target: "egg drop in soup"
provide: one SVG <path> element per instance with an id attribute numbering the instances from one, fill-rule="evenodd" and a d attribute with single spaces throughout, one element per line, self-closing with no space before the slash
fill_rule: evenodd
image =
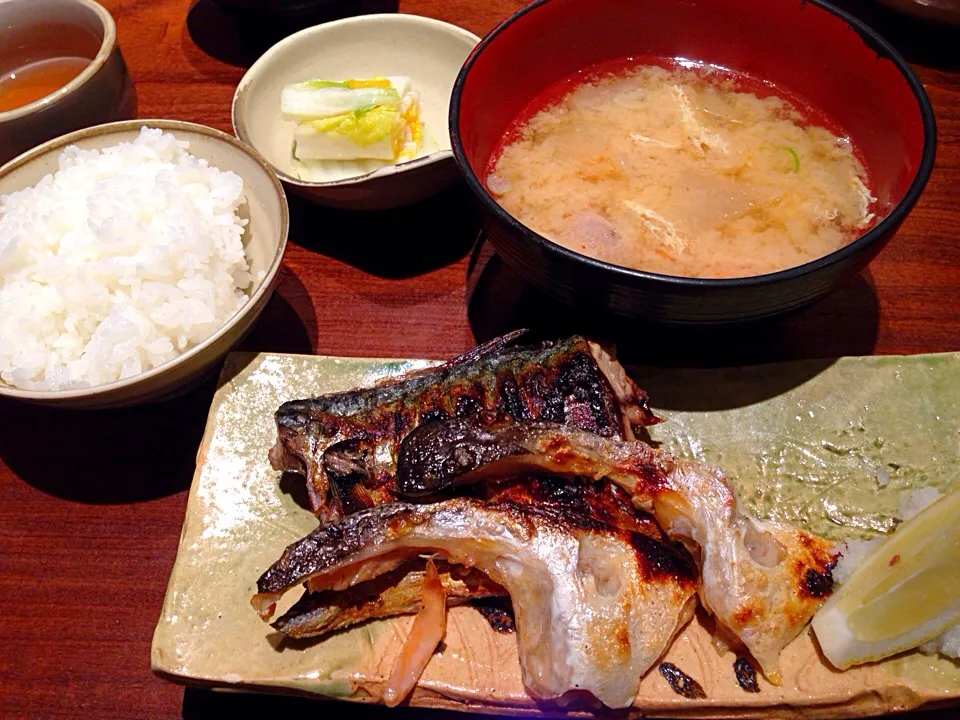
<path id="1" fill-rule="evenodd" d="M 504 209 L 534 231 L 574 251 L 617 265 L 671 275 L 708 278 L 749 277 L 797 266 L 835 251 L 862 234 L 874 221 L 875 200 L 869 191 L 867 174 L 849 139 L 818 124 L 781 96 L 749 93 L 744 78 L 707 68 L 637 66 L 614 73 L 581 72 L 587 79 L 552 101 L 534 101 L 538 111 L 524 113 L 491 158 L 485 184 Z"/>

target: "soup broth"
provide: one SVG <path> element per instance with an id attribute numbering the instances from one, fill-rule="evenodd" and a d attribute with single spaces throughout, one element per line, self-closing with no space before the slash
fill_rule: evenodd
<path id="1" fill-rule="evenodd" d="M 709 70 L 644 66 L 583 82 L 551 104 L 519 123 L 491 159 L 485 184 L 505 210 L 536 232 L 570 249 L 618 265 L 671 275 L 720 278 L 759 275 L 799 265 L 834 251 L 861 234 L 874 220 L 867 176 L 849 140 L 811 122 L 791 103 L 778 96 L 759 97 L 729 77 Z"/>

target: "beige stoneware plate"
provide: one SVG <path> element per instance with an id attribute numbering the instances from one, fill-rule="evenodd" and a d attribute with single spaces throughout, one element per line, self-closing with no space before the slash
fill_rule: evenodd
<path id="1" fill-rule="evenodd" d="M 88 388 L 60 391 L 35 391 L 18 389 L 0 382 L 0 395 L 37 403 L 78 408 L 99 408 L 126 405 L 159 399 L 180 392 L 213 368 L 248 332 L 272 295 L 286 245 L 288 232 L 288 209 L 283 189 L 274 173 L 258 154 L 229 135 L 209 127 L 181 121 L 149 119 L 106 124 L 74 132 L 46 143 L 18 157 L 0 169 L 0 196 L 32 186 L 57 169 L 59 154 L 70 145 L 93 149 L 133 140 L 143 127 L 159 128 L 190 144 L 187 151 L 224 171 L 233 171 L 243 179 L 245 202 L 239 212 L 249 220 L 243 239 L 250 270 L 255 279 L 247 303 L 222 327 L 206 340 L 165 364 L 127 379 Z"/>
<path id="2" fill-rule="evenodd" d="M 316 527 L 316 519 L 281 485 L 266 456 L 276 437 L 273 413 L 282 401 L 348 389 L 430 364 L 415 360 L 379 360 L 233 353 L 226 362 L 199 453 L 180 545 L 153 642 L 151 667 L 160 675 L 179 682 L 247 690 L 325 695 L 363 702 L 381 702 L 385 681 L 412 620 L 408 617 L 369 623 L 316 643 L 289 643 L 259 619 L 249 602 L 259 576 L 288 545 Z M 738 486 L 747 505 L 762 516 L 789 519 L 837 539 L 888 527 L 900 493 L 911 487 L 934 486 L 946 491 L 960 480 L 960 353 L 909 357 L 849 358 L 830 363 L 807 363 L 713 371 L 636 371 L 632 374 L 669 408 L 658 411 L 667 421 L 655 427 L 654 438 L 670 450 L 722 465 Z M 760 678 L 760 693 L 744 693 L 734 680 L 734 654 L 718 655 L 699 616 L 683 632 L 664 657 L 701 683 L 708 699 L 691 701 L 675 694 L 655 669 L 644 678 L 633 710 L 616 717 L 779 718 L 831 718 L 867 716 L 924 705 L 960 703 L 960 664 L 915 653 L 842 673 L 827 667 L 806 631 L 783 653 L 784 683 L 778 688 Z M 444 650 L 434 655 L 410 701 L 411 705 L 506 714 L 538 714 L 543 711 L 522 688 L 515 636 L 496 634 L 470 606 L 451 609 Z M 885 487 L 877 488 L 876 468 L 896 464 Z M 691 406 L 729 409 L 683 410 Z M 289 596 L 279 613 L 296 599 Z"/>
<path id="3" fill-rule="evenodd" d="M 460 177 L 453 159 L 448 130 L 448 113 L 453 84 L 463 63 L 480 38 L 459 27 L 433 19 L 408 14 L 373 14 L 327 23 L 303 30 L 279 42 L 258 59 L 241 80 L 233 99 L 232 118 L 235 135 L 262 153 L 289 189 L 321 204 L 351 209 L 386 209 L 410 204 L 434 195 Z M 312 79 L 337 79 L 408 75 L 420 94 L 424 134 L 423 147 L 415 160 L 366 172 L 357 168 L 339 169 L 334 163 L 321 179 L 301 180 L 292 154 L 294 124 L 280 117 L 280 94 L 285 85 Z"/>

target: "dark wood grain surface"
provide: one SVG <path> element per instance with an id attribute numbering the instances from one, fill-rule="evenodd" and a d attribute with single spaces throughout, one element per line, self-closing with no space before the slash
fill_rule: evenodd
<path id="1" fill-rule="evenodd" d="M 245 347 L 249 349 L 361 356 L 450 356 L 499 331 L 521 323 L 561 330 L 574 326 L 618 340 L 628 359 L 657 364 L 711 365 L 854 354 L 922 353 L 960 349 L 960 34 L 901 18 L 868 1 L 842 3 L 875 25 L 910 59 L 925 85 L 936 110 L 940 141 L 935 171 L 920 202 L 895 239 L 868 270 L 822 304 L 779 325 L 715 339 L 660 333 L 566 311 L 524 285 L 484 249 L 471 264 L 478 220 L 462 187 L 418 209 L 369 215 L 317 210 L 293 201 L 291 242 L 278 292 Z M 319 716 L 345 712 L 343 707 L 310 701 L 227 696 L 170 684 L 151 676 L 148 649 L 175 554 L 196 452 L 213 389 L 212 380 L 187 395 L 163 404 L 111 412 L 74 413 L 0 402 L 0 718 L 258 718 L 281 715 Z M 195 8 L 190 0 L 105 0 L 117 21 L 120 43 L 135 80 L 141 118 L 165 117 L 196 121 L 230 132 L 229 108 L 235 86 L 255 53 L 292 27 L 276 20 L 239 23 L 203 0 Z M 399 10 L 438 17 L 482 35 L 523 3 L 518 0 L 403 0 Z M 365 11 L 392 9 L 390 0 L 362 0 Z M 384 228 L 400 229 L 402 240 L 384 238 Z M 394 720 L 414 713 L 397 711 L 380 716 Z M 926 716 L 955 717 L 956 710 Z"/>

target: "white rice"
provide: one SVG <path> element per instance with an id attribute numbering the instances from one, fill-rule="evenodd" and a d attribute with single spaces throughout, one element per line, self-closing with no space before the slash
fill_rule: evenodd
<path id="1" fill-rule="evenodd" d="M 0 380 L 23 389 L 47 390 L 86 387 L 127 378 L 162 364 L 206 339 L 244 305 L 252 281 L 241 241 L 246 223 L 237 212 L 244 201 L 241 177 L 214 167 L 186 152 L 189 144 L 157 129 L 143 128 L 136 140 L 95 151 L 69 147 L 59 157 L 59 171 L 42 179 L 36 186 L 0 197 Z"/>
<path id="2" fill-rule="evenodd" d="M 869 540 L 851 539 L 839 545 L 840 556 L 832 573 L 834 581 L 839 585 L 845 583 L 867 556 L 886 541 L 887 537 L 879 537 Z M 903 521 L 909 520 L 941 497 L 941 493 L 934 488 L 927 487 L 904 493 L 899 498 L 898 518 Z M 960 624 L 950 627 L 942 634 L 920 646 L 920 650 L 927 654 L 939 653 L 945 656 L 960 660 Z"/>

